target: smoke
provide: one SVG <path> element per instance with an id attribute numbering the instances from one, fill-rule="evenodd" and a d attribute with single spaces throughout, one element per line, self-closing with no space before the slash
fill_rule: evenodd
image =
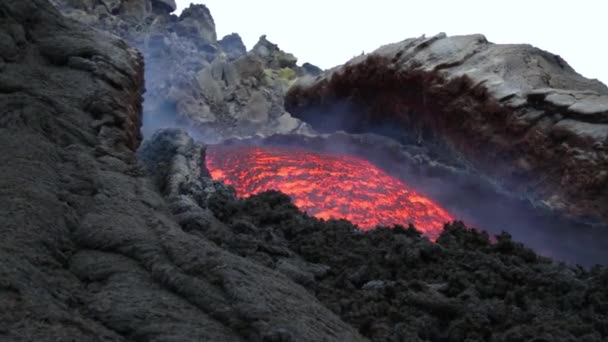
<path id="1" fill-rule="evenodd" d="M 184 116 L 178 108 L 183 101 L 196 99 L 202 95 L 196 93 L 198 89 L 194 81 L 185 79 L 194 72 L 208 66 L 208 62 L 213 59 L 214 54 L 202 52 L 194 58 L 188 58 L 188 54 L 184 52 L 192 43 L 187 38 L 172 37 L 181 40 L 168 46 L 162 36 L 153 36 L 149 40 L 137 45 L 138 49 L 143 53 L 145 61 L 145 71 L 146 93 L 144 94 L 143 119 L 141 130 L 144 140 L 150 138 L 157 130 L 172 128 L 182 129 L 195 139 L 199 141 L 217 141 L 219 135 L 213 128 L 197 127 L 192 120 Z M 190 50 L 197 50 L 193 45 Z"/>
<path id="2" fill-rule="evenodd" d="M 214 134 L 212 130 L 206 134 L 199 128 L 195 127 L 186 119 L 180 119 L 177 112 L 176 103 L 169 101 L 163 101 L 160 106 L 151 108 L 150 101 L 147 95 L 144 98 L 144 108 L 143 123 L 141 129 L 144 140 L 150 138 L 156 131 L 170 128 L 174 128 L 183 130 L 189 134 L 194 139 L 198 141 L 212 141 L 217 134 Z"/>

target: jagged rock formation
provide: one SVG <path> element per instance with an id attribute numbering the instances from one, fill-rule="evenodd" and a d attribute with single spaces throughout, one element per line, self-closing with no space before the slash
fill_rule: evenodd
<path id="1" fill-rule="evenodd" d="M 283 52 L 279 49 L 277 45 L 267 40 L 267 38 L 264 34 L 255 45 L 252 50 L 256 55 L 263 59 L 264 64 L 268 66 L 273 69 L 288 68 L 292 68 L 296 67 L 297 58 L 291 54 Z"/>
<path id="2" fill-rule="evenodd" d="M 244 56 L 247 52 L 246 47 L 243 42 L 240 36 L 236 32 L 231 34 L 224 37 L 218 42 L 222 49 L 226 54 L 229 60 L 233 60 L 232 61 Z"/>
<path id="3" fill-rule="evenodd" d="M 222 248 L 283 274 L 302 286 L 372 341 L 580 341 L 602 341 L 608 337 L 607 285 L 608 271 L 605 267 L 597 267 L 590 271 L 555 264 L 513 241 L 508 234 L 499 235 L 492 244 L 487 234 L 468 230 L 460 222 L 449 225 L 434 245 L 412 228 L 377 229 L 363 234 L 349 222 L 332 220 L 324 222 L 301 213 L 286 195 L 271 191 L 245 199 L 238 199 L 231 188 L 212 181 L 204 166 L 204 150 L 182 131 L 170 130 L 158 133 L 142 147 L 141 156 L 182 228 L 191 234 L 209 239 Z"/>
<path id="4" fill-rule="evenodd" d="M 593 223 L 608 224 L 608 87 L 596 80 L 589 80 L 578 74 L 560 57 L 527 45 L 510 45 L 492 44 L 481 35 L 447 37 L 442 34 L 433 37 L 412 39 L 382 47 L 368 55 L 361 56 L 316 78 L 302 79 L 287 95 L 287 110 L 319 129 L 346 129 L 355 133 L 372 129 L 415 143 L 437 144 L 449 152 L 442 154 L 460 156 L 461 161 L 495 180 L 499 186 L 534 202 Z"/>
<path id="5" fill-rule="evenodd" d="M 310 293 L 283 274 L 229 252 L 202 236 L 181 229 L 165 201 L 140 166 L 134 154 L 140 140 L 143 63 L 140 54 L 116 38 L 65 19 L 45 0 L 8 0 L 0 2 L 0 30 L 6 49 L 1 49 L 0 105 L 3 110 L 0 120 L 1 177 L 0 182 L 0 214 L 2 221 L 0 250 L 0 341 L 123 341 L 127 340 L 166 341 L 275 341 L 364 340 L 357 332 L 325 307 Z M 199 165 L 180 164 L 180 157 L 171 158 L 171 166 L 198 169 Z M 164 169 L 170 174 L 165 180 L 179 180 L 180 169 Z M 164 194 L 174 194 L 175 189 L 166 187 Z"/>
<path id="6" fill-rule="evenodd" d="M 65 15 L 82 22 L 120 36 L 143 53 L 146 63 L 146 104 L 144 110 L 144 133 L 149 136 L 159 127 L 188 127 L 199 139 L 209 142 L 217 142 L 226 138 L 296 132 L 312 132 L 309 126 L 294 118 L 284 110 L 283 99 L 287 89 L 297 76 L 307 75 L 308 70 L 316 72 L 315 66 L 297 67 L 295 57 L 282 51 L 263 37 L 249 55 L 238 34 L 229 35 L 218 41 L 213 18 L 208 8 L 199 4 L 190 6 L 178 17 L 169 13 L 175 8 L 173 1 L 144 0 L 114 1 L 110 7 L 104 2 L 77 0 L 53 0 Z"/>

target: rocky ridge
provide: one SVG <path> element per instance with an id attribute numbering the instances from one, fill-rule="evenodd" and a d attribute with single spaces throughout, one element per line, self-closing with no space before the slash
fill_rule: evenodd
<path id="1" fill-rule="evenodd" d="M 177 126 L 187 128 L 200 139 L 209 142 L 216 142 L 227 138 L 284 133 L 312 132 L 309 126 L 284 111 L 283 98 L 290 84 L 299 76 L 318 72 L 317 68 L 308 64 L 304 67 L 297 66 L 295 56 L 282 51 L 263 36 L 248 54 L 240 37 L 234 33 L 218 40 L 212 15 L 205 5 L 191 5 L 178 16 L 170 14 L 175 8 L 174 1 L 142 0 L 91 1 L 77 0 L 53 0 L 56 6 L 67 16 L 88 25 L 117 35 L 142 52 L 146 63 L 146 105 L 144 109 L 144 134 L 149 135 L 160 127 Z"/>
<path id="2" fill-rule="evenodd" d="M 460 162 L 496 181 L 497 185 L 530 200 L 536 205 L 545 206 L 591 223 L 608 223 L 608 213 L 608 88 L 599 81 L 586 79 L 577 73 L 560 57 L 528 45 L 492 44 L 482 35 L 456 36 L 450 37 L 441 34 L 431 37 L 415 38 L 384 46 L 369 54 L 360 56 L 315 78 L 302 78 L 290 91 L 286 99 L 288 111 L 319 129 L 345 129 L 352 132 L 361 132 L 376 126 L 380 132 L 414 144 L 437 145 L 446 151 L 442 154 L 459 156 Z"/>

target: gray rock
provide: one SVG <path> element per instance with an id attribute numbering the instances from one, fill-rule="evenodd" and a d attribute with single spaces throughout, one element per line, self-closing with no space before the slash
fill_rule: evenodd
<path id="1" fill-rule="evenodd" d="M 181 36 L 199 38 L 206 42 L 216 43 L 217 39 L 215 28 L 215 23 L 208 8 L 204 5 L 196 4 L 192 4 L 183 11 L 179 18 L 179 21 L 175 27 L 177 34 Z"/>
<path id="2" fill-rule="evenodd" d="M 564 134 L 558 136 L 562 138 L 566 136 L 590 141 L 592 143 L 601 142 L 608 143 L 608 124 L 595 124 L 583 122 L 571 119 L 565 119 L 556 123 L 552 128 L 555 135 L 558 131 Z"/>
<path id="3" fill-rule="evenodd" d="M 608 118 L 608 87 L 600 82 L 582 77 L 560 57 L 529 45 L 492 44 L 482 35 L 452 36 L 440 34 L 430 37 L 413 38 L 384 46 L 369 54 L 360 56 L 317 77 L 300 78 L 286 97 L 287 109 L 298 119 L 315 120 L 314 113 L 319 111 L 338 112 L 331 105 L 345 99 L 358 100 L 354 92 L 375 91 L 364 87 L 373 83 L 374 76 L 383 86 L 386 103 L 394 103 L 394 95 L 401 98 L 401 109 L 391 114 L 395 107 L 377 108 L 378 113 L 366 113 L 361 117 L 388 116 L 398 117 L 402 138 L 426 128 L 431 132 L 429 144 L 446 146 L 443 155 L 454 155 L 478 172 L 494 180 L 498 186 L 516 196 L 575 218 L 595 223 L 608 222 L 608 193 L 597 190 L 607 187 L 608 183 L 597 183 L 596 170 L 608 169 L 608 154 L 605 149 Z M 327 86 L 334 77 L 343 80 L 332 84 L 346 85 L 347 89 L 337 89 L 342 98 L 328 98 L 337 91 Z M 335 128 L 365 131 L 358 124 L 357 113 L 347 120 L 352 128 L 340 127 Z M 422 94 L 408 96 L 399 89 L 425 89 Z M 383 102 L 373 97 L 376 104 Z M 318 123 L 310 121 L 314 128 Z"/>
<path id="4" fill-rule="evenodd" d="M 227 54 L 229 60 L 235 60 L 243 56 L 247 53 L 246 47 L 243 42 L 240 36 L 236 33 L 232 33 L 232 34 L 224 36 L 218 43 L 222 47 L 223 51 Z"/>
<path id="5" fill-rule="evenodd" d="M 268 120 L 271 105 L 264 95 L 260 92 L 255 92 L 250 98 L 246 106 L 246 111 L 244 114 L 244 118 L 251 121 L 260 123 Z"/>
<path id="6" fill-rule="evenodd" d="M 262 35 L 259 40 L 253 48 L 251 53 L 255 54 L 264 60 L 264 63 L 269 67 L 273 69 L 286 68 L 296 68 L 297 59 L 294 55 L 284 52 L 275 44 L 267 40 L 266 35 Z"/>
<path id="7" fill-rule="evenodd" d="M 199 71 L 197 79 L 203 96 L 207 103 L 214 105 L 218 105 L 223 102 L 224 96 L 222 91 L 222 87 L 218 81 L 213 77 L 211 68 L 206 68 Z"/>
<path id="8" fill-rule="evenodd" d="M 210 66 L 212 77 L 217 81 L 222 83 L 224 87 L 231 88 L 235 87 L 240 82 L 240 78 L 237 70 L 233 63 L 226 62 L 226 59 L 221 56 L 214 60 Z"/>
<path id="9" fill-rule="evenodd" d="M 176 10 L 177 8 L 175 0 L 151 0 L 154 8 L 157 13 L 170 13 Z"/>
<path id="10" fill-rule="evenodd" d="M 305 74 L 308 74 L 313 76 L 317 76 L 321 74 L 322 74 L 323 70 L 320 68 L 310 63 L 304 63 L 302 66 L 302 68 Z"/>

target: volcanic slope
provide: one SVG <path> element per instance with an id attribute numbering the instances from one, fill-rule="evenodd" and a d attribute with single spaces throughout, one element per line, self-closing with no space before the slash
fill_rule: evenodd
<path id="1" fill-rule="evenodd" d="M 138 53 L 113 36 L 86 27 L 64 18 L 45 0 L 2 0 L 0 4 L 0 105 L 0 218 L 0 341 L 360 341 L 364 339 L 302 287 L 283 274 L 229 252 L 203 237 L 188 233 L 177 224 L 166 203 L 140 167 L 134 153 L 139 144 L 143 82 L 143 63 Z"/>
<path id="2" fill-rule="evenodd" d="M 509 341 L 531 340 L 568 341 L 598 341 L 607 340 L 608 272 L 603 266 L 585 270 L 553 264 L 503 236 L 490 245 L 486 236 L 452 224 L 434 245 L 411 229 L 379 229 L 364 235 L 345 220 L 324 222 L 302 215 L 284 194 L 269 192 L 247 199 L 238 199 L 230 189 L 212 180 L 204 166 L 204 149 L 178 130 L 161 133 L 143 147 L 140 155 L 149 173 L 143 171 L 135 153 L 140 141 L 143 61 L 136 51 L 114 37 L 65 19 L 44 0 L 5 0 L 0 2 L 0 157 L 0 219 L 0 341 L 365 341 L 455 341 L 474 340 Z"/>
<path id="3" fill-rule="evenodd" d="M 499 235 L 492 244 L 487 234 L 467 229 L 461 222 L 448 225 L 434 244 L 411 227 L 378 228 L 364 233 L 345 220 L 322 220 L 302 214 L 288 196 L 273 190 L 246 198 L 238 198 L 233 189 L 211 179 L 209 171 L 204 167 L 205 151 L 182 131 L 168 130 L 156 134 L 141 150 L 141 157 L 183 229 L 191 234 L 207 238 L 227 250 L 282 273 L 303 286 L 325 305 L 365 336 L 375 341 L 605 341 L 608 337 L 608 268 L 600 266 L 587 270 L 555 263 L 512 241 L 508 234 Z"/>

